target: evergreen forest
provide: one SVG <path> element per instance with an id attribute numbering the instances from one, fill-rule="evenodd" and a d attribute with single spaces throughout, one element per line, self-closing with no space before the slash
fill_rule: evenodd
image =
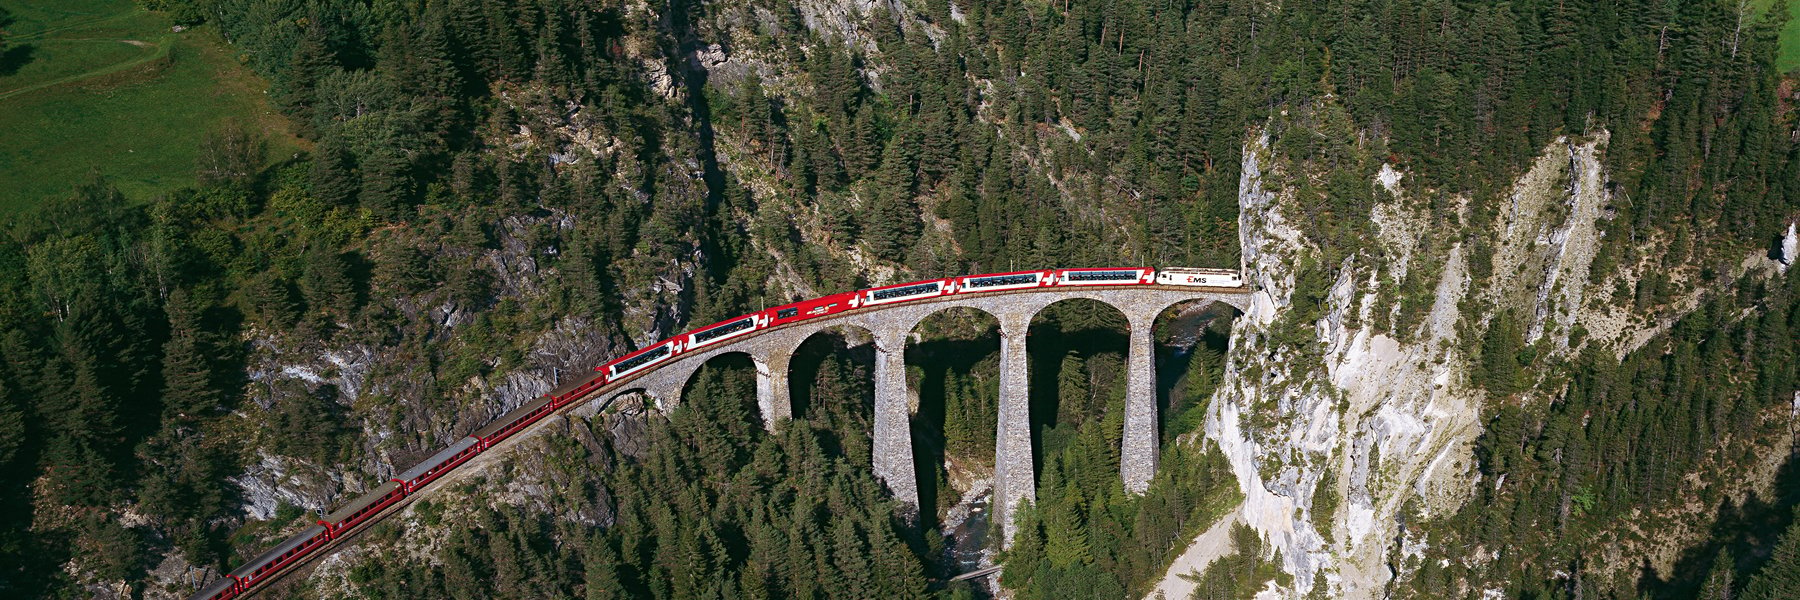
<path id="1" fill-rule="evenodd" d="M 1293 182 L 1282 202 L 1314 253 L 1267 276 L 1291 290 L 1291 305 L 1247 335 L 1253 315 L 1220 309 L 1196 325 L 1165 314 L 1156 331 L 1162 400 L 1160 469 L 1146 494 L 1127 494 L 1119 478 L 1126 336 L 1123 315 L 1097 303 L 1058 303 L 1031 324 L 1031 395 L 1038 487 L 1009 549 L 988 534 L 974 549 L 943 531 L 975 481 L 991 477 L 999 380 L 997 322 L 976 314 L 941 314 L 920 327 L 906 351 L 917 403 L 912 432 L 925 508 L 909 522 L 871 471 L 872 349 L 852 332 L 809 344 L 794 362 L 795 420 L 765 432 L 749 361 L 714 360 L 693 380 L 678 411 L 634 401 L 558 422 L 493 467 L 411 507 L 275 594 L 311 598 L 989 598 L 986 580 L 952 582 L 964 555 L 985 550 L 1010 598 L 1144 598 L 1193 539 L 1244 503 L 1245 469 L 1216 441 L 1216 388 L 1266 372 L 1232 346 L 1245 341 L 1294 348 L 1297 363 L 1322 363 L 1334 295 L 1350 265 L 1394 268 L 1379 216 L 1394 199 L 1375 174 L 1404 172 L 1405 204 L 1427 215 L 1412 264 L 1372 278 L 1374 304 L 1346 326 L 1412 343 L 1428 328 L 1448 256 L 1465 257 L 1477 285 L 1509 272 L 1488 232 L 1512 214 L 1514 182 L 1548 151 L 1602 138 L 1607 201 L 1587 277 L 1621 284 L 1594 309 L 1627 314 L 1645 335 L 1634 348 L 1540 342 L 1529 310 L 1473 296 L 1448 311 L 1471 365 L 1463 386 L 1482 399 L 1465 469 L 1473 482 L 1454 511 L 1395 506 L 1430 547 L 1393 551 L 1381 577 L 1394 598 L 1800 598 L 1800 463 L 1792 460 L 1800 395 L 1800 276 L 1752 274 L 1745 264 L 1775 264 L 1800 212 L 1800 73 L 1778 68 L 1792 0 L 1049 0 L 393 0 L 136 0 L 189 31 L 208 31 L 261 82 L 298 148 L 250 121 L 223 117 L 200 136 L 190 187 L 133 196 L 99 173 L 56 184 L 66 192 L 0 217 L 0 597 L 180 598 L 533 396 L 611 359 L 694 327 L 790 301 L 929 277 L 1075 266 L 1255 267 L 1243 202 L 1250 184 L 1278 174 Z M 1226 527 L 1233 550 L 1187 578 L 1197 599 L 1249 598 L 1268 585 L 1294 587 L 1297 559 L 1248 526 Z M 1331 545 L 1349 533 L 1331 517 L 1358 499 L 1322 494 L 1297 507 Z M 1329 597 L 1325 576 L 1291 596 Z M 10 43 L 0 6 L 0 60 Z"/>

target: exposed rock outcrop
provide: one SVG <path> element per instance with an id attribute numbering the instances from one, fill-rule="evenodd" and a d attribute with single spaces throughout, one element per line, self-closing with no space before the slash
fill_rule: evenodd
<path id="1" fill-rule="evenodd" d="M 1206 431 L 1228 457 L 1245 496 L 1240 518 L 1268 539 L 1295 580 L 1281 595 L 1300 596 L 1318 587 L 1342 598 L 1378 598 L 1392 578 L 1395 555 L 1421 553 L 1423 541 L 1409 536 L 1407 521 L 1444 515 L 1459 508 L 1476 481 L 1472 451 L 1486 394 L 1470 381 L 1468 347 L 1493 316 L 1490 308 L 1464 315 L 1465 306 L 1510 306 L 1529 326 L 1529 340 L 1547 341 L 1553 352 L 1572 352 L 1570 333 L 1580 324 L 1593 329 L 1620 311 L 1588 300 L 1618 280 L 1588 281 L 1608 197 L 1601 160 L 1609 135 L 1559 138 L 1547 146 L 1507 196 L 1508 205 L 1481 236 L 1492 242 L 1494 272 L 1483 279 L 1471 274 L 1471 250 L 1452 240 L 1438 256 L 1423 255 L 1433 216 L 1427 204 L 1409 201 L 1403 172 L 1387 165 L 1368 177 L 1388 194 L 1372 211 L 1377 233 L 1373 249 L 1348 257 L 1335 267 L 1323 315 L 1314 323 L 1290 323 L 1297 265 L 1320 256 L 1318 243 L 1294 223 L 1297 173 L 1272 152 L 1266 133 L 1246 147 L 1240 191 L 1240 231 L 1246 276 L 1258 290 L 1248 315 L 1236 323 L 1225 378 L 1214 401 Z M 1377 325 L 1400 307 L 1382 301 L 1382 283 L 1401 281 L 1420 268 L 1431 268 L 1433 296 L 1423 319 L 1412 330 L 1384 331 Z M 1617 323 L 1575 343 L 1603 343 L 1623 351 L 1642 339 Z M 1455 199 L 1455 220 L 1467 223 L 1467 200 Z M 1326 505 L 1335 506 L 1331 515 L 1311 514 Z"/>

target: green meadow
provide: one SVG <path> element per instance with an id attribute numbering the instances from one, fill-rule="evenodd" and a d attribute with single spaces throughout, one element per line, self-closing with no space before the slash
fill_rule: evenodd
<path id="1" fill-rule="evenodd" d="M 0 0 L 11 22 L 1 26 L 6 46 L 0 50 L 0 215 L 17 212 L 50 197 L 68 193 L 76 183 L 97 173 L 140 201 L 191 183 L 201 137 L 231 121 L 263 133 L 269 140 L 272 160 L 292 155 L 301 145 L 263 95 L 267 85 L 243 66 L 210 26 L 175 32 L 166 17 L 140 9 L 130 0 Z"/>
<path id="2" fill-rule="evenodd" d="M 1781 47 L 1777 65 L 1781 71 L 1786 72 L 1800 68 L 1800 1 L 1789 0 L 1789 18 L 1781 34 Z"/>

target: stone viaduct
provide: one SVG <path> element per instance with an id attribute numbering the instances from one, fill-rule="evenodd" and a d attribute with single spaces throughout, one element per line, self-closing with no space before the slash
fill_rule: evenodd
<path id="1" fill-rule="evenodd" d="M 1129 324 L 1127 389 L 1120 472 L 1126 489 L 1136 494 L 1146 490 L 1157 468 L 1159 437 L 1156 379 L 1152 327 L 1163 310 L 1188 301 L 1219 302 L 1247 312 L 1250 291 L 1170 286 L 1123 286 L 1114 288 L 1047 287 L 1008 292 L 956 295 L 860 309 L 763 331 L 680 356 L 594 399 L 601 407 L 620 395 L 641 391 L 665 410 L 676 407 L 689 380 L 709 359 L 731 353 L 746 353 L 755 364 L 758 404 L 766 426 L 791 418 L 789 362 L 800 345 L 815 334 L 845 326 L 863 328 L 873 335 L 875 345 L 873 471 L 902 504 L 908 520 L 916 518 L 920 503 L 911 437 L 909 397 L 904 358 L 906 343 L 914 328 L 932 314 L 958 307 L 983 311 L 999 321 L 1001 348 L 994 507 L 1008 546 L 1014 537 L 1013 513 L 1019 502 L 1036 496 L 1028 385 L 1027 329 L 1036 314 L 1055 302 L 1082 297 L 1112 306 L 1124 314 Z"/>

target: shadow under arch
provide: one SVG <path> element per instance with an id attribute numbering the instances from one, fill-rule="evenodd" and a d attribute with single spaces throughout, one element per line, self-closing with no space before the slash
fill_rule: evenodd
<path id="1" fill-rule="evenodd" d="M 756 429 L 761 430 L 761 419 L 756 390 L 756 383 L 758 364 L 749 353 L 734 350 L 719 353 L 709 357 L 693 368 L 682 385 L 677 398 L 655 398 L 666 413 L 678 410 L 696 410 L 708 412 L 711 418 L 724 420 L 733 425 L 742 422 Z"/>
<path id="2" fill-rule="evenodd" d="M 1222 377 L 1233 325 L 1243 312 L 1231 304 L 1211 299 L 1190 299 L 1174 303 L 1159 312 L 1153 324 L 1160 447 L 1167 448 L 1177 437 L 1202 429 L 1208 403 Z"/>
<path id="3" fill-rule="evenodd" d="M 787 381 L 792 421 L 789 426 L 807 426 L 830 434 L 821 439 L 826 451 L 844 456 L 857 465 L 871 465 L 874 400 L 873 372 L 875 359 L 874 335 L 861 325 L 841 324 L 812 333 L 797 345 L 788 363 Z"/>
<path id="4" fill-rule="evenodd" d="M 1073 443 L 1081 428 L 1092 422 L 1105 423 L 1113 412 L 1123 421 L 1130 325 L 1126 312 L 1105 301 L 1083 297 L 1072 297 L 1052 302 L 1033 315 L 1027 338 L 1033 466 L 1039 481 L 1045 480 L 1047 461 Z M 1113 456 L 1110 464 L 1117 465 L 1118 443 L 1109 443 Z M 1122 434 L 1122 424 L 1119 432 L 1103 431 L 1110 441 Z"/>
<path id="5" fill-rule="evenodd" d="M 999 317 L 985 310 L 967 306 L 951 306 L 929 313 L 912 326 L 904 352 L 909 394 L 916 393 L 917 403 L 909 423 L 919 495 L 921 529 L 936 526 L 940 511 L 955 505 L 968 490 L 952 485 L 951 468 L 953 462 L 965 481 L 993 480 L 998 401 Z"/>

